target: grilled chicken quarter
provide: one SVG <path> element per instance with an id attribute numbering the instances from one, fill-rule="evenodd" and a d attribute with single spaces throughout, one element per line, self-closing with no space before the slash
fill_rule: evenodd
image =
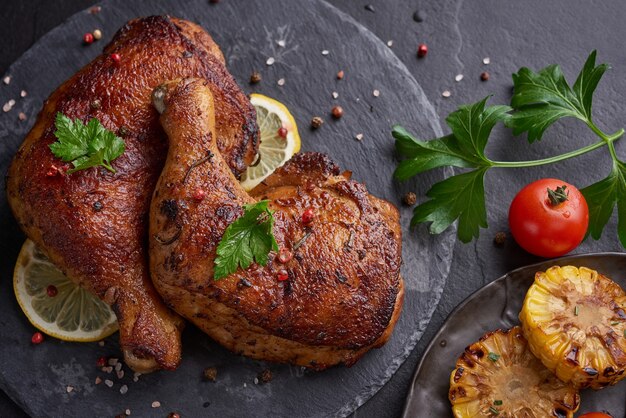
<path id="1" fill-rule="evenodd" d="M 392 205 L 369 194 L 364 185 L 352 180 L 323 154 L 313 153 L 298 154 L 251 192 L 247 194 L 234 177 L 216 143 L 215 119 L 222 110 L 204 80 L 187 79 L 164 84 L 154 91 L 155 106 L 163 111 L 160 121 L 169 138 L 168 158 L 154 193 L 150 213 L 150 263 L 153 282 L 167 304 L 228 349 L 253 358 L 294 364 L 320 370 L 338 364 L 351 365 L 370 349 L 381 346 L 387 341 L 400 314 L 403 298 L 403 282 L 400 276 L 401 252 L 401 235 L 398 210 Z M 216 249 L 227 227 L 243 213 L 242 205 L 268 199 L 275 218 L 273 231 L 279 246 L 293 253 L 293 258 L 283 265 L 272 252 L 267 266 L 254 265 L 217 281 L 213 277 Z M 310 208 L 315 211 L 315 219 L 309 224 L 302 223 L 302 213 Z M 287 281 L 277 281 L 277 274 L 282 268 L 288 271 Z M 192 198 L 199 188 L 205 193 L 202 200 Z"/>
<path id="2" fill-rule="evenodd" d="M 153 88 L 167 80 L 192 76 L 204 79 L 220 111 L 215 120 L 215 141 L 228 171 L 238 175 L 252 162 L 258 147 L 258 131 L 254 109 L 225 67 L 222 54 L 210 36 L 200 27 L 190 22 L 165 16 L 154 16 L 130 21 L 121 28 L 102 54 L 63 84 L 48 98 L 33 128 L 18 151 L 8 172 L 7 189 L 9 203 L 18 222 L 26 234 L 67 276 L 94 293 L 111 305 L 117 316 L 120 327 L 120 342 L 126 363 L 135 370 L 144 373 L 158 368 L 173 369 L 179 365 L 181 354 L 180 332 L 183 321 L 163 304 L 153 286 L 148 273 L 148 259 L 146 238 L 148 210 L 154 187 L 165 162 L 167 142 L 150 99 Z M 57 112 L 85 121 L 95 117 L 107 128 L 122 136 L 126 144 L 126 152 L 113 162 L 115 175 L 97 167 L 63 176 L 63 163 L 51 153 L 48 145 L 55 141 L 54 119 Z M 119 62 L 110 55 L 119 54 Z"/>

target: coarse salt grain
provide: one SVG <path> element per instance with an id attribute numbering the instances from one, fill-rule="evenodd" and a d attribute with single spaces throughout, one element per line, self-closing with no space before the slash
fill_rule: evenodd
<path id="1" fill-rule="evenodd" d="M 245 389 L 247 387 L 247 383 L 244 383 L 243 386 Z"/>
<path id="2" fill-rule="evenodd" d="M 455 80 L 456 82 L 460 82 L 464 77 L 463 74 L 459 74 L 455 76 Z"/>
<path id="3" fill-rule="evenodd" d="M 284 86 L 285 84 L 285 79 L 283 78 L 279 79 L 277 82 L 278 86 Z"/>
<path id="4" fill-rule="evenodd" d="M 131 413 L 130 409 L 126 409 L 125 411 L 125 415 L 130 416 L 131 414 Z"/>
<path id="5" fill-rule="evenodd" d="M 127 393 L 128 391 L 128 386 L 126 385 L 122 385 L 120 388 L 120 393 L 123 395 Z"/>
<path id="6" fill-rule="evenodd" d="M 104 367 L 101 369 L 102 371 L 110 374 L 113 370 L 113 367 L 109 366 L 105 367 Z"/>
<path id="7" fill-rule="evenodd" d="M 284 40 L 281 40 L 277 41 L 278 46 L 283 47 L 287 46 L 286 45 L 286 41 Z"/>
<path id="8" fill-rule="evenodd" d="M 7 85 L 9 84 L 11 80 L 11 76 L 5 76 L 3 79 L 4 84 Z"/>
<path id="9" fill-rule="evenodd" d="M 118 379 L 122 379 L 124 376 L 124 372 L 123 370 L 119 370 L 118 372 L 117 370 L 117 377 Z"/>
<path id="10" fill-rule="evenodd" d="M 380 93 L 380 91 L 376 89 L 372 91 L 374 92 L 372 93 L 374 97 L 379 97 Z"/>
<path id="11" fill-rule="evenodd" d="M 3 106 L 2 110 L 5 112 L 9 112 L 13 107 L 15 103 L 15 100 L 12 99 L 3 105 Z"/>
<path id="12" fill-rule="evenodd" d="M 114 384 L 112 380 L 106 379 L 104 382 L 106 386 L 110 387 L 109 388 L 113 387 L 113 383 Z"/>
<path id="13" fill-rule="evenodd" d="M 363 139 L 364 135 L 361 133 L 360 133 L 356 135 L 355 138 L 356 140 L 361 141 Z"/>
<path id="14" fill-rule="evenodd" d="M 275 62 L 275 58 L 273 57 L 269 57 L 266 62 L 266 65 L 270 66 L 274 64 Z"/>
<path id="15" fill-rule="evenodd" d="M 27 119 L 27 115 L 25 113 L 21 112 L 18 115 L 18 119 L 21 121 L 25 121 Z"/>
<path id="16" fill-rule="evenodd" d="M 387 46 L 390 47 L 394 46 L 393 45 L 393 41 L 391 40 L 390 40 L 387 42 Z"/>
<path id="17" fill-rule="evenodd" d="M 159 401 L 156 401 L 152 402 L 151 406 L 153 407 L 151 408 L 159 408 L 161 405 Z"/>
<path id="18" fill-rule="evenodd" d="M 115 368 L 116 372 L 121 370 L 122 368 L 122 363 L 119 362 L 115 364 Z"/>
<path id="19" fill-rule="evenodd" d="M 67 393 L 71 393 L 74 389 L 74 387 L 69 385 L 66 388 Z"/>
<path id="20" fill-rule="evenodd" d="M 451 96 L 451 92 L 447 90 L 446 90 L 442 92 L 442 96 L 446 98 L 450 97 Z"/>
<path id="21" fill-rule="evenodd" d="M 484 57 L 482 61 L 484 65 L 486 65 L 490 64 L 490 58 L 488 57 Z"/>
<path id="22" fill-rule="evenodd" d="M 322 50 L 321 54 L 325 56 L 329 55 L 329 51 L 327 50 Z"/>
<path id="23" fill-rule="evenodd" d="M 108 363 L 110 366 L 114 366 L 118 364 L 118 359 L 116 358 L 110 358 L 109 360 L 108 358 Z"/>
<path id="24" fill-rule="evenodd" d="M 98 376 L 97 378 L 96 376 L 95 383 L 96 385 L 100 384 L 102 381 L 102 379 Z"/>
<path id="25" fill-rule="evenodd" d="M 21 97 L 23 98 L 27 96 L 27 92 L 25 90 L 21 90 L 20 94 L 20 98 Z"/>
<path id="26" fill-rule="evenodd" d="M 257 385 L 258 385 L 259 381 L 259 379 L 257 378 L 254 379 L 254 384 Z"/>
<path id="27" fill-rule="evenodd" d="M 332 92 L 332 97 L 335 99 L 337 99 L 339 96 L 338 92 Z"/>

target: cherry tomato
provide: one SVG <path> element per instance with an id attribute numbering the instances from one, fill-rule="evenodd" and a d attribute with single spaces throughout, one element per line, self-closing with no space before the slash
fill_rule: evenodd
<path id="1" fill-rule="evenodd" d="M 582 415 L 579 416 L 579 418 L 614 418 L 610 415 L 605 413 L 597 412 L 589 412 L 591 413 L 586 413 Z"/>
<path id="2" fill-rule="evenodd" d="M 561 180 L 548 178 L 536 181 L 523 188 L 514 198 L 509 209 L 509 225 L 514 238 L 520 246 L 530 253 L 547 258 L 561 256 L 571 251 L 579 245 L 584 238 L 587 230 L 589 219 L 589 213 L 587 203 L 583 196 L 577 188 Z"/>

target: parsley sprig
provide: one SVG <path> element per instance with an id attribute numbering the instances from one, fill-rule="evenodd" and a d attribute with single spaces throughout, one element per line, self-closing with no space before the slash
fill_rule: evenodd
<path id="1" fill-rule="evenodd" d="M 240 267 L 244 269 L 248 268 L 253 260 L 263 266 L 267 265 L 269 251 L 278 251 L 278 245 L 273 234 L 274 221 L 273 212 L 268 206 L 269 201 L 265 200 L 256 203 L 244 205 L 244 214 L 228 226 L 217 248 L 217 256 L 215 260 L 214 275 L 215 280 L 223 278 L 233 273 Z"/>
<path id="2" fill-rule="evenodd" d="M 58 112 L 55 119 L 56 130 L 54 134 L 58 140 L 49 146 L 55 156 L 65 162 L 71 162 L 74 167 L 66 172 L 69 174 L 92 167 L 102 166 L 115 174 L 115 170 L 110 163 L 126 151 L 124 141 L 102 125 L 98 119 L 92 117 L 86 125 L 77 118 L 73 121 L 62 113 Z"/>
<path id="3" fill-rule="evenodd" d="M 437 234 L 442 232 L 458 219 L 458 236 L 461 241 L 468 242 L 479 236 L 479 229 L 488 227 L 485 203 L 484 178 L 486 172 L 492 168 L 530 167 L 554 163 L 581 155 L 604 146 L 608 148 L 613 162 L 611 171 L 608 177 L 581 190 L 589 206 L 589 234 L 595 239 L 599 239 L 616 206 L 618 214 L 618 235 L 622 245 L 626 248 L 626 164 L 618 158 L 613 143 L 624 134 L 624 128 L 609 136 L 599 129 L 592 119 L 592 102 L 593 94 L 601 78 L 608 68 L 607 64 L 596 65 L 596 51 L 592 51 L 573 85 L 569 85 L 558 65 L 551 65 L 537 72 L 524 67 L 513 75 L 514 91 L 510 106 L 486 106 L 489 96 L 473 104 L 462 106 L 445 119 L 452 133 L 446 136 L 426 141 L 420 141 L 400 126 L 394 126 L 392 133 L 396 141 L 396 150 L 404 158 L 397 166 L 394 175 L 397 180 L 405 180 L 424 172 L 440 167 L 448 166 L 471 170 L 450 177 L 433 185 L 426 195 L 429 199 L 415 208 L 411 225 L 430 222 L 430 233 Z M 526 133 L 530 143 L 541 140 L 544 133 L 554 122 L 567 117 L 573 117 L 580 120 L 599 137 L 599 141 L 571 152 L 539 160 L 506 162 L 490 160 L 485 154 L 485 148 L 492 130 L 497 123 L 503 123 L 512 130 L 515 135 Z"/>

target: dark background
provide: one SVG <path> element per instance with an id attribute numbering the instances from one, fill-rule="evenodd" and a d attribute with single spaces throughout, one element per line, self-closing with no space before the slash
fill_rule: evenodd
<path id="1" fill-rule="evenodd" d="M 461 104 L 477 100 L 492 93 L 496 102 L 507 103 L 512 87 L 510 75 L 523 65 L 536 69 L 552 63 L 560 63 L 566 75 L 572 81 L 590 51 L 597 48 L 599 61 L 611 63 L 613 68 L 604 78 L 595 96 L 594 116 L 599 126 L 609 133 L 625 126 L 626 54 L 623 45 L 626 33 L 622 20 L 626 13 L 626 1 L 557 0 L 521 0 L 517 2 L 444 0 L 431 2 L 403 0 L 390 1 L 378 0 L 362 1 L 330 0 L 332 4 L 351 15 L 385 41 L 392 41 L 391 48 L 406 65 L 434 104 L 441 119 Z M 496 248 L 491 240 L 497 231 L 507 231 L 506 213 L 512 197 L 525 184 L 542 177 L 557 177 L 582 187 L 607 176 L 609 160 L 603 150 L 557 165 L 530 169 L 489 172 L 486 182 L 489 229 L 481 231 L 480 239 L 469 244 L 457 244 L 451 271 L 441 301 L 423 338 L 409 358 L 385 387 L 354 414 L 358 417 L 399 417 L 409 389 L 412 373 L 426 345 L 453 308 L 475 290 L 512 269 L 539 260 L 523 252 L 509 238 L 504 248 Z M 73 14 L 96 3 L 90 0 L 0 0 L 0 74 L 40 37 Z M 497 131 L 488 148 L 488 155 L 497 160 L 533 159 L 565 152 L 595 140 L 592 134 L 573 121 L 560 122 L 548 131 L 543 142 L 531 146 L 522 138 L 512 138 L 508 132 Z M 601 241 L 586 241 L 574 252 L 623 251 L 615 236 L 616 220 L 609 223 Z M 0 392 L 0 417 L 24 416 L 4 394 Z M 429 53 L 424 59 L 416 59 L 416 48 L 421 41 L 429 45 Z M 484 70 L 490 73 L 490 81 L 482 82 L 479 77 Z M 416 184 L 416 193 L 423 196 L 426 186 Z M 416 10 L 420 13 L 421 23 L 413 19 Z M 446 89 L 452 96 L 444 99 L 441 94 Z M 492 61 L 488 66 L 481 62 L 486 56 Z M 463 81 L 455 82 L 456 74 L 463 74 Z M 624 155 L 623 147 L 618 143 L 618 154 Z"/>

